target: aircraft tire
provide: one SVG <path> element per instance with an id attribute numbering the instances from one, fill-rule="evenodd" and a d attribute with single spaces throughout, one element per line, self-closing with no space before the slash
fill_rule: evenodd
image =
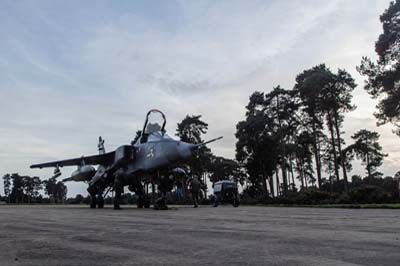
<path id="1" fill-rule="evenodd" d="M 95 196 L 91 196 L 91 199 L 90 208 L 94 209 L 95 207 L 96 209 L 97 201 L 96 199 Z"/>
<path id="2" fill-rule="evenodd" d="M 97 207 L 100 209 L 104 208 L 104 201 L 100 201 L 99 203 L 98 201 Z"/>
<path id="3" fill-rule="evenodd" d="M 103 194 L 98 194 L 97 199 L 97 208 L 98 208 L 100 209 L 104 207 L 104 199 L 102 195 Z"/>

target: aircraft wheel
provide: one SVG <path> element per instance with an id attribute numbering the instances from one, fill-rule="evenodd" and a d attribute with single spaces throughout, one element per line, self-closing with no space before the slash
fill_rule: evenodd
<path id="1" fill-rule="evenodd" d="M 104 200 L 100 201 L 99 201 L 97 205 L 97 207 L 101 209 L 102 208 L 104 208 Z"/>
<path id="2" fill-rule="evenodd" d="M 99 208 L 103 208 L 104 206 L 104 199 L 102 195 L 103 194 L 99 194 L 97 198 L 97 207 Z"/>
<path id="3" fill-rule="evenodd" d="M 96 196 L 91 196 L 91 199 L 90 208 L 94 209 L 92 208 L 96 208 L 97 202 L 96 198 L 94 197 Z"/>

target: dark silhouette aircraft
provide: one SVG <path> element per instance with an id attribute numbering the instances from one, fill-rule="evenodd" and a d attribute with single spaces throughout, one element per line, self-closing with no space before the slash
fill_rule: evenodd
<path id="1" fill-rule="evenodd" d="M 71 177 L 65 179 L 62 181 L 83 181 L 88 183 L 88 191 L 92 199 L 91 204 L 91 208 L 103 208 L 104 204 L 104 191 L 114 189 L 115 194 L 114 199 L 114 209 L 120 209 L 121 196 L 125 186 L 129 186 L 129 190 L 138 194 L 138 207 L 149 207 L 151 201 L 146 194 L 144 188 L 145 183 L 157 184 L 158 188 L 162 195 L 160 199 L 154 202 L 154 208 L 166 208 L 164 197 L 165 193 L 172 190 L 174 181 L 171 177 L 175 167 L 179 163 L 183 163 L 193 155 L 198 147 L 202 146 L 214 141 L 221 139 L 222 137 L 217 138 L 198 144 L 193 144 L 173 139 L 167 135 L 165 130 L 166 120 L 165 116 L 161 111 L 153 109 L 147 113 L 145 122 L 140 137 L 129 145 L 123 145 L 119 147 L 114 151 L 106 153 L 104 147 L 104 140 L 99 136 L 99 154 L 90 156 L 31 165 L 31 168 L 36 168 L 55 167 L 55 176 L 61 176 L 59 167 L 70 166 L 78 166 L 78 169 L 72 173 Z M 150 113 L 159 113 L 162 117 L 163 121 L 162 125 L 148 123 Z M 93 167 L 98 164 L 97 170 Z"/>

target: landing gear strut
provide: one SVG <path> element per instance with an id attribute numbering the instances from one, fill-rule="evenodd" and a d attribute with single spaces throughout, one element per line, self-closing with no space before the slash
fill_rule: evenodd
<path id="1" fill-rule="evenodd" d="M 91 199 L 90 208 L 94 209 L 95 207 L 96 209 L 97 202 L 96 195 L 91 194 L 90 197 L 91 195 Z"/>
<path id="2" fill-rule="evenodd" d="M 100 209 L 104 207 L 104 199 L 102 193 L 100 192 L 97 196 L 97 207 Z"/>
<path id="3" fill-rule="evenodd" d="M 115 193 L 113 204 L 114 205 L 113 209 L 115 210 L 119 210 L 122 208 L 120 207 L 123 191 L 123 178 L 122 174 L 120 174 L 115 177 L 114 185 L 114 189 Z"/>

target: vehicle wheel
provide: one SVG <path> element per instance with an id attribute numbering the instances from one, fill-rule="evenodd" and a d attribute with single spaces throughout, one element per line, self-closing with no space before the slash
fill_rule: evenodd
<path id="1" fill-rule="evenodd" d="M 217 197 L 213 197 L 213 207 L 218 207 L 219 203 L 219 201 Z"/>
<path id="2" fill-rule="evenodd" d="M 155 201 L 153 207 L 154 210 L 159 210 L 160 209 L 160 205 L 159 202 Z"/>

